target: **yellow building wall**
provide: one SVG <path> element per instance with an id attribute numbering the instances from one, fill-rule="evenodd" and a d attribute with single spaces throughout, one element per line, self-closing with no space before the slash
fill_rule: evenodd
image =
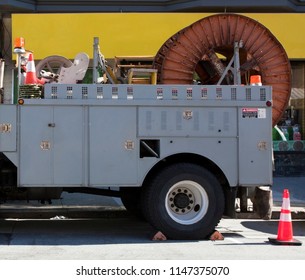
<path id="1" fill-rule="evenodd" d="M 99 37 L 101 51 L 107 59 L 116 56 L 154 56 L 162 45 L 167 39 L 178 31 L 196 21 L 212 14 L 202 13 L 94 13 L 92 14 L 12 14 L 12 41 L 17 37 L 23 37 L 25 40 L 25 45 L 26 49 L 33 51 L 35 60 L 44 58 L 50 55 L 60 55 L 73 59 L 78 52 L 86 52 L 92 59 L 93 47 L 93 37 Z M 245 14 L 261 23 L 269 29 L 282 44 L 290 59 L 305 59 L 305 37 L 302 33 L 302 30 L 305 25 L 305 14 Z"/>

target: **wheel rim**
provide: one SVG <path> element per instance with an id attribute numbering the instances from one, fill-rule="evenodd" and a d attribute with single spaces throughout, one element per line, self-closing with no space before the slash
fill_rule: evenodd
<path id="1" fill-rule="evenodd" d="M 193 181 L 185 180 L 177 183 L 170 188 L 166 196 L 165 203 L 166 210 L 169 216 L 176 222 L 184 225 L 188 225 L 193 224 L 201 220 L 205 215 L 207 211 L 209 203 L 208 195 L 201 185 Z"/>
<path id="2" fill-rule="evenodd" d="M 52 73 L 59 74 L 61 69 L 61 68 L 65 67 L 66 68 L 72 66 L 73 63 L 68 59 L 64 57 L 54 55 L 56 56 L 49 56 L 40 61 L 36 66 L 36 73 L 37 77 L 40 77 L 40 72 L 41 70 L 45 70 L 50 72 Z"/>

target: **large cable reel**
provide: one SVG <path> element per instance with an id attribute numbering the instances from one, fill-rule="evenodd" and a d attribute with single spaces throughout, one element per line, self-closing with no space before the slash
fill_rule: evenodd
<path id="1" fill-rule="evenodd" d="M 268 29 L 258 22 L 245 16 L 234 14 L 217 14 L 202 19 L 179 31 L 165 42 L 156 54 L 153 65 L 158 71 L 158 82 L 161 84 L 193 84 L 195 78 L 202 84 L 216 84 L 219 80 L 226 66 L 231 59 L 234 53 L 234 43 L 238 42 L 242 42 L 242 46 L 239 53 L 240 61 L 240 71 L 242 84 L 249 84 L 249 77 L 252 75 L 260 75 L 263 85 L 271 85 L 273 89 L 273 98 L 272 119 L 273 125 L 277 124 L 286 108 L 290 97 L 291 87 L 291 66 L 287 55 L 282 45 Z M 223 80 L 222 84 L 233 84 L 233 80 L 229 76 Z"/>

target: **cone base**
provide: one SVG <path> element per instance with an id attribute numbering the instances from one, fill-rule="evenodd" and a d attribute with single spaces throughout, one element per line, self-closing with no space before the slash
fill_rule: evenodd
<path id="1" fill-rule="evenodd" d="M 302 242 L 298 240 L 294 239 L 293 239 L 289 241 L 282 241 L 275 238 L 268 238 L 270 242 L 271 243 L 275 245 L 287 245 L 298 246 L 302 245 Z"/>

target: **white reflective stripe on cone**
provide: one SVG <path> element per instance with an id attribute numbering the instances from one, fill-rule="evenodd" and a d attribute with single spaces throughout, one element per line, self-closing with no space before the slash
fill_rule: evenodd
<path id="1" fill-rule="evenodd" d="M 291 214 L 281 213 L 280 216 L 280 221 L 289 222 L 291 222 Z"/>
<path id="2" fill-rule="evenodd" d="M 34 61 L 30 61 L 28 62 L 26 68 L 27 66 L 27 72 L 34 72 L 35 70 L 35 68 Z"/>
<path id="3" fill-rule="evenodd" d="M 288 198 L 283 198 L 282 209 L 289 210 L 290 210 L 290 199 Z"/>

